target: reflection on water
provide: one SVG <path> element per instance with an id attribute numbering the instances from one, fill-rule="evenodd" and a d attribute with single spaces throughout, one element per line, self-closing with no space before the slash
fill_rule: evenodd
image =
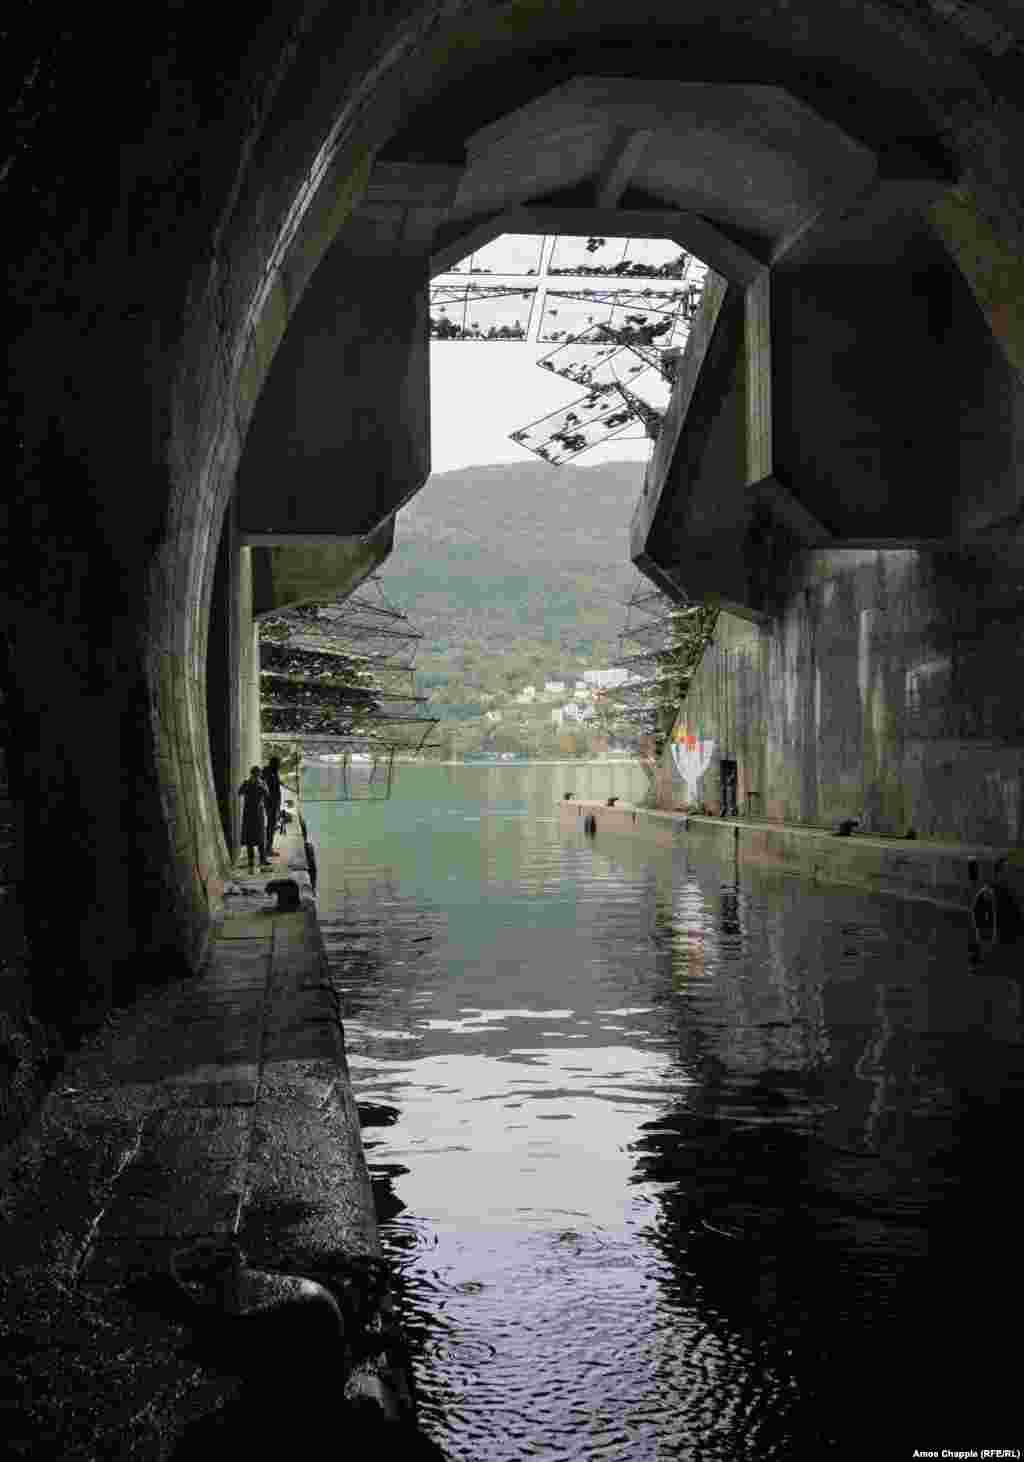
<path id="1" fill-rule="evenodd" d="M 1012 1327 L 1017 1305 L 1015 1161 L 1024 1103 L 1021 991 L 1017 980 L 969 973 L 964 922 L 953 913 L 819 886 L 633 841 L 561 826 L 552 809 L 579 768 L 402 768 L 390 804 L 308 809 L 321 863 L 321 909 L 334 982 L 343 995 L 350 1062 L 387 1249 L 394 1259 L 427 1430 L 459 1462 L 510 1462 L 521 1457 L 637 1459 L 911 1455 L 912 1448 L 1018 1446 Z M 580 795 L 639 797 L 643 773 L 615 765 Z"/>

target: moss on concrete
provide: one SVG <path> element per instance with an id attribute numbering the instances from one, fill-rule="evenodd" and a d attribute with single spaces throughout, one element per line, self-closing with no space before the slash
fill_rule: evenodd
<path id="1" fill-rule="evenodd" d="M 963 185 L 951 190 L 931 206 L 930 215 L 933 224 L 966 279 L 996 338 L 1017 370 L 1024 375 L 1024 259 L 1010 250 L 983 216 L 969 187 Z"/>

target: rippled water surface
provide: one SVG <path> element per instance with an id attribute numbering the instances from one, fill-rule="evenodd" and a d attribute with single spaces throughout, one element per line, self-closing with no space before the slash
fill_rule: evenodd
<path id="1" fill-rule="evenodd" d="M 695 853 L 560 824 L 555 803 L 568 788 L 583 796 L 640 796 L 644 776 L 632 766 L 470 768 L 401 767 L 391 802 L 370 806 L 306 802 L 305 814 L 318 849 L 321 912 L 335 986 L 343 993 L 349 1057 L 387 1250 L 396 1267 L 425 1428 L 457 1462 L 569 1459 L 911 1457 L 913 1448 L 1021 1446 L 1015 1335 L 1020 1311 L 1017 1176 L 1024 1104 L 1021 990 L 1016 978 L 970 971 L 963 920 L 955 913 L 803 882 Z"/>

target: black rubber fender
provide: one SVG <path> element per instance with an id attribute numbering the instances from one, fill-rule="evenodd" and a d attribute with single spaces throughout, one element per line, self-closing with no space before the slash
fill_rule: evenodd
<path id="1" fill-rule="evenodd" d="M 299 883 L 294 879 L 283 878 L 269 881 L 266 886 L 266 892 L 277 897 L 278 902 L 275 912 L 294 912 L 301 908 Z"/>
<path id="2" fill-rule="evenodd" d="M 592 814 L 587 814 L 584 820 L 584 833 L 589 836 L 595 835 L 597 830 L 596 817 Z"/>
<path id="3" fill-rule="evenodd" d="M 1014 942 L 1020 935 L 1022 927 L 1021 913 L 1010 891 L 998 883 L 981 885 L 971 903 L 971 920 L 974 937 L 979 946 L 986 948 Z"/>

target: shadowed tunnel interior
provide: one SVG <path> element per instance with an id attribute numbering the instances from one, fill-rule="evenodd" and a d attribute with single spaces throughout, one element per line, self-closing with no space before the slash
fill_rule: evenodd
<path id="1" fill-rule="evenodd" d="M 9 860 L 8 885 L 24 911 L 27 949 L 12 937 L 0 990 L 5 1114 L 18 1121 L 45 1048 L 76 1039 L 142 983 L 202 965 L 235 844 L 235 789 L 259 750 L 256 615 L 357 585 L 390 551 L 397 509 L 422 487 L 430 470 L 426 286 L 432 272 L 503 229 L 652 235 L 659 229 L 706 259 L 716 275 L 634 519 L 633 559 L 661 585 L 717 597 L 736 618 L 734 670 L 778 733 L 767 749 L 741 748 L 740 765 L 760 759 L 770 815 L 824 817 L 839 809 L 851 778 L 877 782 L 879 818 L 930 817 L 941 835 L 1020 841 L 1022 712 L 1016 675 L 1022 493 L 1020 477 L 1024 116 L 1017 100 L 1024 23 L 1012 4 L 641 4 L 629 14 L 603 0 L 564 5 L 453 3 L 277 7 L 213 31 L 199 5 L 150 10 L 118 40 L 116 106 L 95 105 L 115 62 L 92 19 L 36 13 L 11 33 L 5 54 L 13 138 L 3 165 L 14 305 L 5 436 L 15 489 L 8 504 L 6 755 L 20 851 Z M 827 605 L 819 556 L 896 551 L 936 554 L 905 591 L 890 572 L 883 588 L 923 648 L 913 665 L 883 648 L 874 588 L 843 558 Z M 856 709 L 823 703 L 844 746 L 856 729 L 854 759 L 826 750 L 812 791 L 798 741 L 829 635 L 846 665 L 869 676 Z M 896 726 L 901 758 L 878 731 L 900 686 L 943 638 L 955 642 L 945 722 L 925 688 L 913 703 L 928 727 Z M 909 810 L 891 788 L 921 765 Z M 968 790 L 980 780 L 990 791 L 974 823 Z"/>

